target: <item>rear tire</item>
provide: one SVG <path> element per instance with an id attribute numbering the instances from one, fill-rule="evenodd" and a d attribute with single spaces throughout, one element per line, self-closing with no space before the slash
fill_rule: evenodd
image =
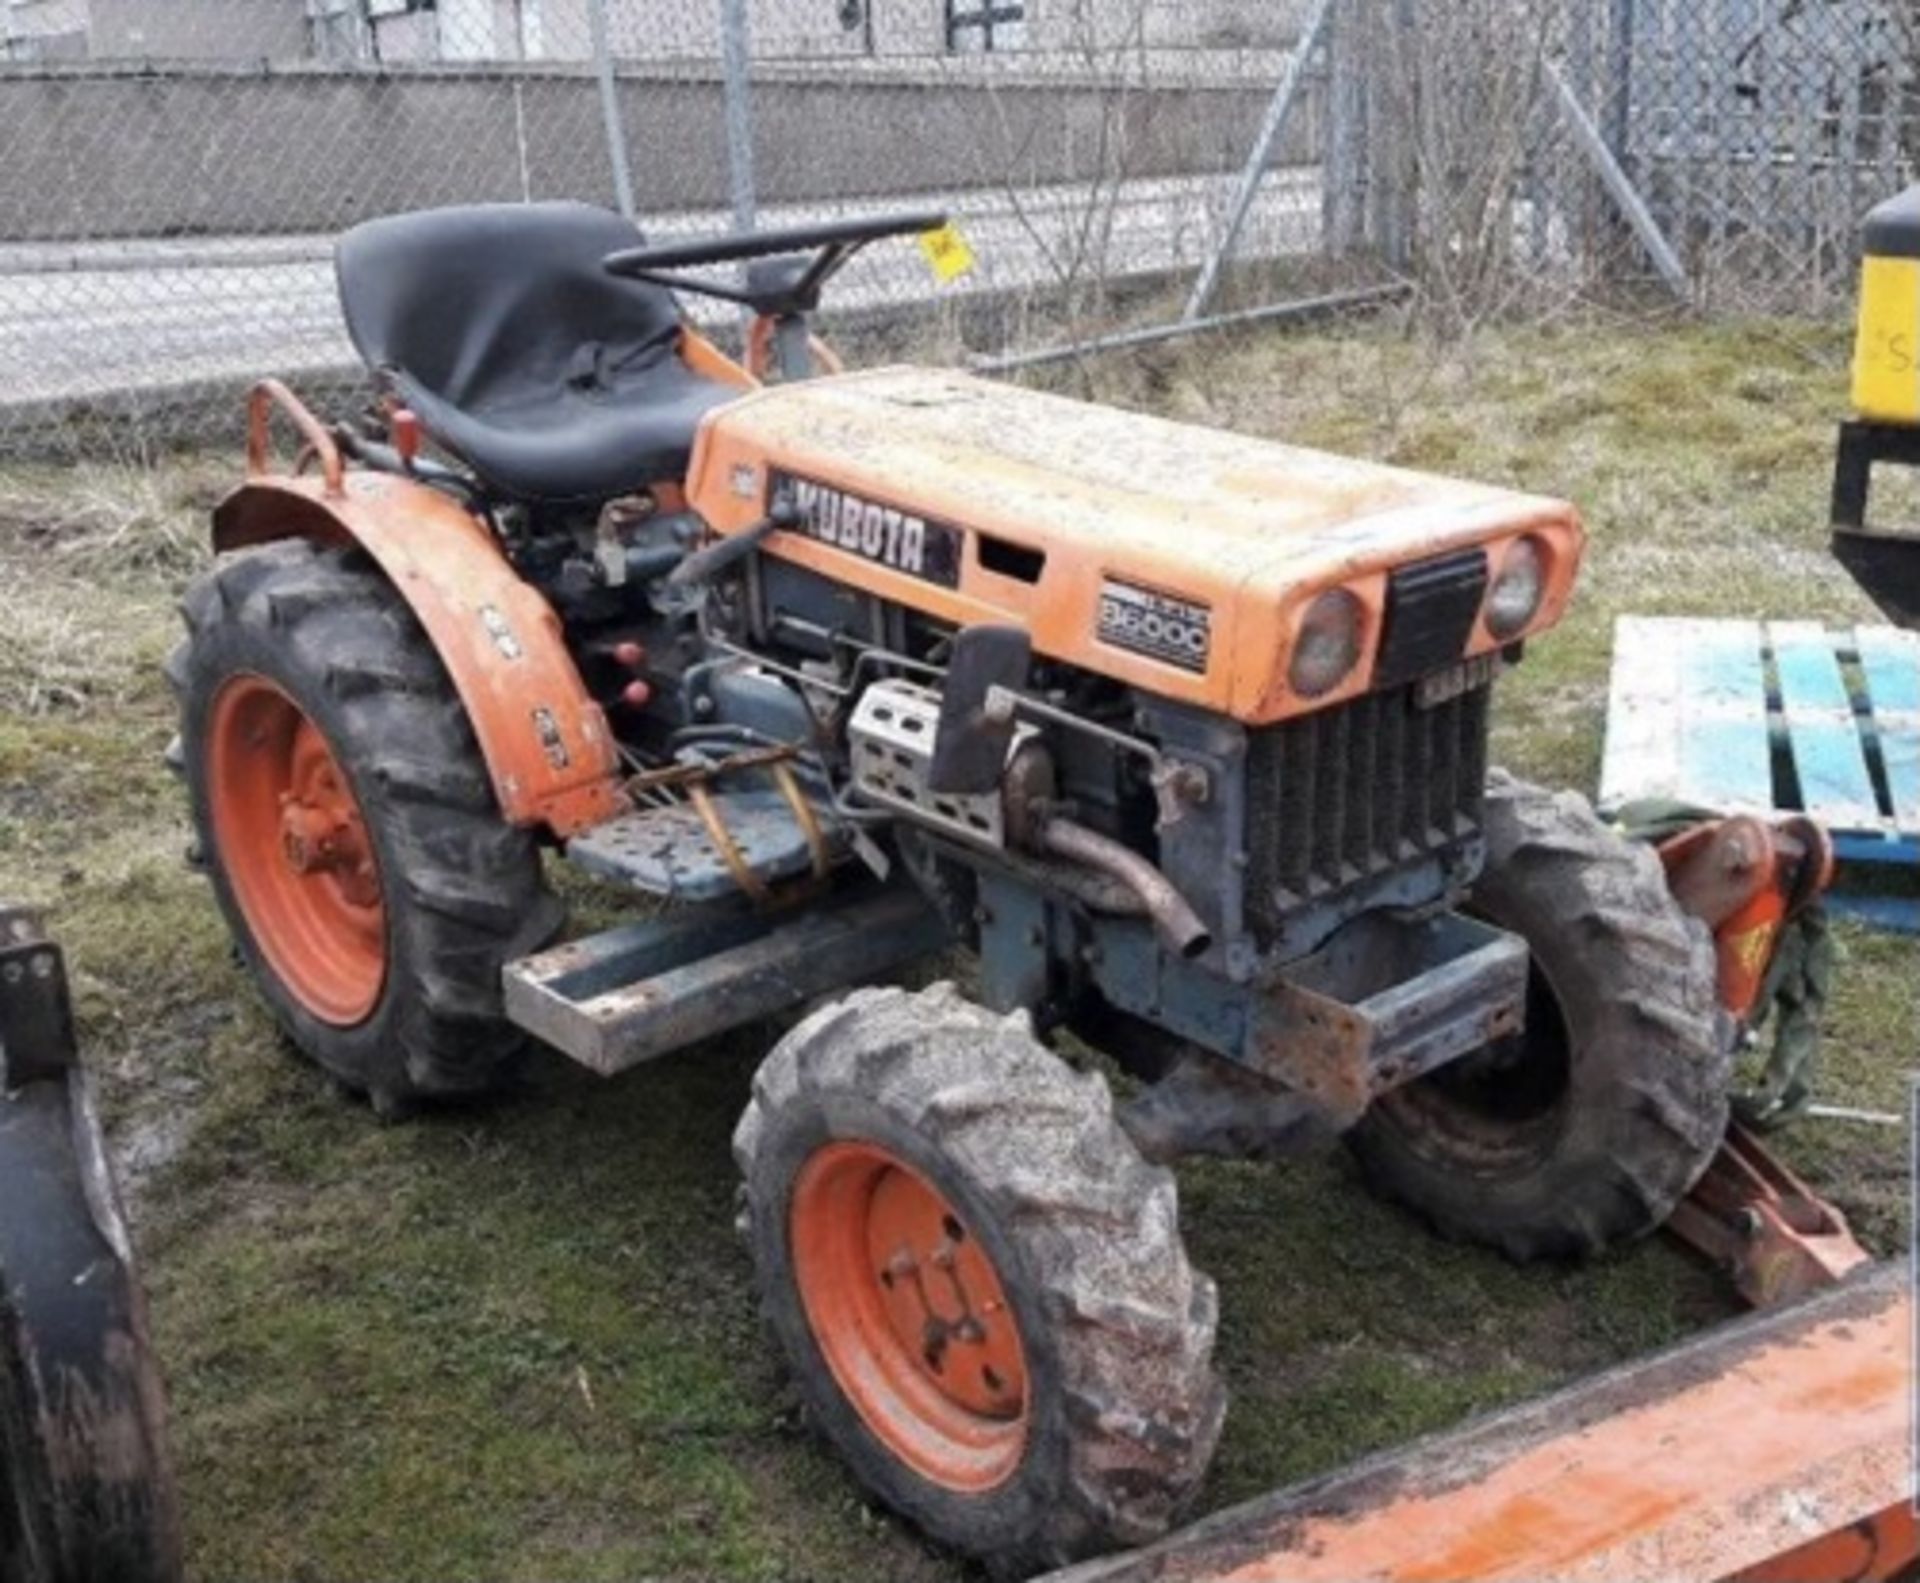
<path id="1" fill-rule="evenodd" d="M 1732 1063 L 1731 1025 L 1717 1007 L 1714 951 L 1708 931 L 1674 903 L 1655 853 L 1610 831 L 1577 794 L 1550 792 L 1495 773 L 1486 803 L 1487 868 L 1472 897 L 1472 911 L 1524 937 L 1533 953 L 1526 1032 L 1380 1098 L 1348 1138 L 1372 1185 L 1451 1235 L 1496 1246 L 1515 1260 L 1591 1254 L 1659 1227 L 1705 1169 L 1725 1134 Z"/>
<path id="2" fill-rule="evenodd" d="M 808 1017 L 763 1062 L 733 1144 L 745 1181 L 743 1222 L 766 1315 L 817 1423 L 871 1491 L 941 1542 L 1019 1574 L 1162 1534 L 1194 1490 L 1215 1450 L 1225 1395 L 1210 1366 L 1218 1308 L 1212 1281 L 1190 1268 L 1179 1234 L 1173 1177 L 1142 1160 L 1116 1122 L 1104 1083 L 1072 1072 L 1033 1039 L 1024 1016 L 995 1017 L 942 984 L 923 992 L 864 989 Z M 929 1228 L 922 1239 L 911 1231 L 917 1212 Z"/>
<path id="3" fill-rule="evenodd" d="M 553 938 L 565 914 L 545 888 L 534 838 L 502 820 L 473 734 L 443 666 L 403 600 L 363 553 L 289 540 L 227 560 L 188 589 L 182 608 L 189 635 L 166 666 L 182 712 L 180 765 L 189 790 L 198 848 L 242 958 L 295 1046 L 389 1116 L 423 1096 L 472 1094 L 496 1085 L 527 1042 L 502 1016 L 501 967 Z M 298 826 L 288 825 L 276 850 L 266 791 L 281 778 L 280 808 L 294 802 L 318 823 L 311 856 Z"/>

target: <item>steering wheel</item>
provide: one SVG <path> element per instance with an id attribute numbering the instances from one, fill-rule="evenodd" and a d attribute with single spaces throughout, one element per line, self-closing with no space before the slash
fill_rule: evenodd
<path id="1" fill-rule="evenodd" d="M 824 284 L 864 247 L 881 239 L 922 233 L 944 227 L 949 217 L 942 211 L 904 213 L 626 249 L 608 255 L 601 266 L 612 275 L 685 290 L 747 306 L 756 312 L 774 317 L 808 313 L 817 308 Z M 748 269 L 746 284 L 678 273 L 685 269 L 735 262 L 778 260 L 777 264 Z"/>

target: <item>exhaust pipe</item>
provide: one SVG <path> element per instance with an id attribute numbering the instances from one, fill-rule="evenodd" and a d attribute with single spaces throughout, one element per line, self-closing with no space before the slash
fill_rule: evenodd
<path id="1" fill-rule="evenodd" d="M 1040 845 L 1048 852 L 1110 876 L 1139 898 L 1164 943 L 1182 959 L 1191 960 L 1203 955 L 1212 943 L 1210 931 L 1164 873 L 1152 863 L 1122 843 L 1068 819 L 1054 817 L 1045 819 L 1038 832 Z"/>

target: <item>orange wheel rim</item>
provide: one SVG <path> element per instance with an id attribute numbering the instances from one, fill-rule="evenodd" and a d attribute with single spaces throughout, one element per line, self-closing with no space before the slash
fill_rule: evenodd
<path id="1" fill-rule="evenodd" d="M 337 758 L 317 727 L 285 692 L 260 676 L 240 675 L 225 682 L 212 704 L 205 777 L 211 820 L 222 869 L 255 942 L 280 980 L 313 1016 L 332 1025 L 351 1026 L 365 1020 L 379 999 L 386 975 L 386 924 L 376 858 L 358 801 Z"/>
<path id="2" fill-rule="evenodd" d="M 868 1427 L 894 1455 L 929 1481 L 955 1491 L 977 1493 L 996 1487 L 1015 1470 L 1026 1447 L 1029 1413 L 1027 1371 L 1018 1326 L 992 1259 L 946 1200 L 921 1174 L 881 1147 L 867 1142 L 835 1142 L 809 1158 L 796 1181 L 791 1208 L 791 1246 L 796 1282 L 811 1330 L 838 1385 Z"/>

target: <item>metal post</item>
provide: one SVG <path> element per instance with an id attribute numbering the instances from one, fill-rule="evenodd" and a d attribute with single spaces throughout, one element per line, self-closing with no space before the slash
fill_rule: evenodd
<path id="1" fill-rule="evenodd" d="M 1690 295 L 1690 282 L 1684 266 L 1653 214 L 1556 63 L 1542 59 L 1542 74 L 1555 104 L 1579 148 L 1593 166 L 1602 183 L 1653 262 L 1662 279 L 1674 293 L 1685 301 Z"/>
<path id="2" fill-rule="evenodd" d="M 1232 199 L 1225 232 L 1203 268 L 1187 302 L 1183 318 L 1194 321 L 1204 312 L 1216 289 L 1225 262 L 1234 250 L 1274 149 L 1286 125 L 1306 73 L 1306 66 L 1323 38 L 1334 0 L 1316 0 L 1315 7 L 1274 93 Z"/>
<path id="3" fill-rule="evenodd" d="M 755 228 L 757 213 L 752 140 L 753 120 L 751 77 L 751 42 L 748 0 L 721 0 L 721 12 L 726 128 L 734 228 L 743 234 Z"/>
<path id="4" fill-rule="evenodd" d="M 974 373 L 992 375 L 1077 360 L 1103 352 L 1153 345 L 1201 333 L 1281 322 L 1301 322 L 1387 304 L 1404 299 L 1411 289 L 1406 283 L 1394 282 L 1360 289 L 1126 331 L 1088 341 L 971 361 L 968 368 Z"/>
<path id="5" fill-rule="evenodd" d="M 621 212 L 628 220 L 636 220 L 636 209 L 623 118 L 620 108 L 606 13 L 606 0 L 588 0 L 591 37 L 616 198 Z"/>
<path id="6" fill-rule="evenodd" d="M 1636 39 L 1636 0 L 1610 0 L 1610 91 L 1607 96 L 1605 141 L 1615 160 L 1624 168 L 1629 157 L 1631 131 Z"/>
<path id="7" fill-rule="evenodd" d="M 1359 241 L 1365 104 L 1360 48 L 1363 32 L 1350 0 L 1335 0 L 1327 32 L 1328 74 L 1322 198 L 1323 248 L 1331 257 L 1345 256 Z"/>
<path id="8" fill-rule="evenodd" d="M 1382 0 L 1374 19 L 1375 47 L 1382 67 L 1374 73 L 1375 94 L 1370 111 L 1368 196 L 1372 212 L 1372 239 L 1389 268 L 1404 275 L 1411 269 L 1418 224 L 1421 149 L 1431 141 L 1422 118 L 1424 62 L 1420 59 L 1413 0 Z M 1376 37 L 1383 29 L 1391 42 Z"/>

